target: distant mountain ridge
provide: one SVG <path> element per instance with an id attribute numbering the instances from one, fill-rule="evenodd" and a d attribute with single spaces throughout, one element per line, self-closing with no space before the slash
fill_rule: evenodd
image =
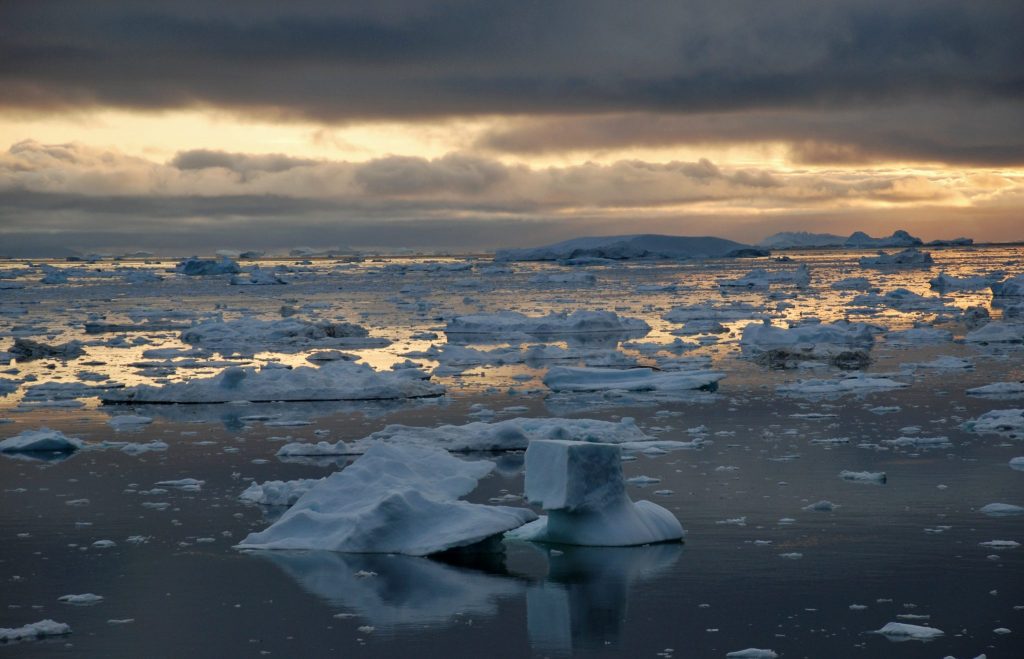
<path id="1" fill-rule="evenodd" d="M 901 229 L 895 231 L 889 236 L 873 237 L 862 231 L 856 231 L 846 238 L 834 234 L 802 232 L 780 232 L 767 237 L 757 244 L 762 247 L 772 249 L 824 247 L 869 248 L 883 248 L 898 247 L 903 248 L 921 246 L 925 244 L 923 240 Z M 934 245 L 953 244 L 963 245 L 973 243 L 969 238 L 959 238 L 952 241 L 932 241 Z"/>

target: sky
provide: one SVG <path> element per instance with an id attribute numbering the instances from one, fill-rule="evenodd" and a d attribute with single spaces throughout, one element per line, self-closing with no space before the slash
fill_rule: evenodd
<path id="1" fill-rule="evenodd" d="M 905 0 L 616 2 L 603 0 L 280 2 L 2 0 L 0 4 L 0 253 L 18 256 L 79 251 L 198 253 L 223 248 L 275 250 L 301 246 L 471 251 L 541 244 L 580 235 L 655 233 L 720 236 L 751 243 L 778 231 L 887 234 L 900 227 L 927 240 L 968 236 L 980 241 L 1024 241 L 1024 4 L 1017 0 Z"/>

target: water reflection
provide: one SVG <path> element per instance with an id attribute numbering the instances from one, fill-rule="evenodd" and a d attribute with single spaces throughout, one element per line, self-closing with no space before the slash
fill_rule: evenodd
<path id="1" fill-rule="evenodd" d="M 563 547 L 548 556 L 549 566 L 547 578 L 539 583 L 531 584 L 527 592 L 527 616 L 530 641 L 536 651 L 560 653 L 618 645 L 621 633 L 626 624 L 626 612 L 629 593 L 637 581 L 654 578 L 670 569 L 681 555 L 682 545 L 677 542 L 640 547 Z"/>
<path id="2" fill-rule="evenodd" d="M 557 551 L 529 543 L 515 543 L 510 550 L 519 554 L 512 560 L 502 552 L 457 552 L 436 559 L 395 555 L 284 551 L 256 552 L 251 553 L 273 563 L 307 592 L 334 606 L 355 612 L 380 631 L 423 625 L 444 626 L 452 623 L 456 616 L 496 616 L 501 599 L 524 598 L 527 611 L 527 629 L 531 644 L 537 651 L 561 653 L 617 645 L 625 625 L 629 593 L 639 581 L 651 579 L 669 570 L 681 556 L 682 545 L 675 543 L 639 547 L 611 548 L 560 546 Z M 547 561 L 546 575 L 539 576 L 525 566 L 539 559 Z M 508 566 L 523 564 L 522 569 Z"/>

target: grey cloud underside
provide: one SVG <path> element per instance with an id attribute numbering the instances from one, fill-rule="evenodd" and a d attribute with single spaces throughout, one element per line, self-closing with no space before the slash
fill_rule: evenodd
<path id="1" fill-rule="evenodd" d="M 596 1 L 527 3 L 461 2 L 303 3 L 251 2 L 244 9 L 207 2 L 119 2 L 3 3 L 0 7 L 0 107 L 58 109 L 92 104 L 154 109 L 200 105 L 335 122 L 371 119 L 512 114 L 530 116 L 641 113 L 672 115 L 782 112 L 780 122 L 758 121 L 757 137 L 848 144 L 864 153 L 895 151 L 917 157 L 947 153 L 952 161 L 1018 162 L 1019 139 L 1001 146 L 990 134 L 1019 136 L 1024 80 L 1024 4 L 1016 1 L 972 2 L 945 0 L 890 1 L 629 3 Z M 858 142 L 855 130 L 894 120 L 892 107 L 916 104 L 930 114 L 952 105 L 966 108 L 995 103 L 994 124 L 962 120 L 959 140 L 947 144 L 937 132 L 951 120 L 896 123 L 902 139 L 886 150 L 884 130 Z M 840 136 L 813 126 L 839 113 L 851 124 Z M 517 141 L 491 137 L 492 148 Z M 810 115 L 812 127 L 804 133 L 798 125 Z M 677 130 L 673 140 L 693 139 Z"/>

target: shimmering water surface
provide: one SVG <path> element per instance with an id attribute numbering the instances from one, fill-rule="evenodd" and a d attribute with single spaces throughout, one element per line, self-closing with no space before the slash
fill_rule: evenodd
<path id="1" fill-rule="evenodd" d="M 1019 247 L 934 251 L 936 265 L 930 269 L 886 272 L 856 265 L 861 253 L 835 251 L 789 253 L 795 262 L 808 263 L 813 285 L 723 293 L 717 279 L 736 278 L 754 267 L 791 270 L 795 265 L 765 259 L 569 268 L 549 264 L 510 264 L 510 272 L 487 273 L 488 259 L 473 260 L 467 270 L 446 269 L 467 259 L 262 262 L 263 267 L 287 266 L 287 286 L 229 287 L 226 277 L 185 277 L 164 272 L 174 263 L 102 262 L 52 265 L 71 269 L 68 283 L 41 284 L 39 269 L 21 262 L 0 263 L 0 271 L 24 287 L 0 289 L 0 352 L 14 335 L 50 342 L 84 340 L 86 354 L 71 361 L 42 359 L 0 366 L 0 376 L 26 382 L 0 400 L 0 439 L 26 429 L 52 427 L 91 442 L 164 440 L 168 450 L 129 455 L 116 450 L 85 451 L 60 460 L 0 455 L 0 628 L 51 618 L 72 625 L 69 637 L 1 646 L 11 656 L 713 656 L 757 646 L 786 657 L 1024 657 L 1024 549 L 982 546 L 993 539 L 1024 542 L 1024 516 L 989 517 L 978 510 L 990 502 L 1024 505 L 1024 471 L 1013 470 L 1010 459 L 1024 454 L 1021 438 L 1013 433 L 976 434 L 961 426 L 986 411 L 1024 407 L 1024 399 L 989 400 L 964 394 L 967 387 L 1024 379 L 1024 350 L 1020 344 L 968 345 L 961 309 L 980 304 L 999 320 L 988 290 L 946 293 L 946 311 L 850 307 L 856 293 L 829 288 L 839 278 L 868 276 L 883 293 L 901 287 L 932 296 L 927 281 L 941 270 L 958 277 L 1022 270 Z M 94 396 L 60 401 L 25 398 L 25 388 L 45 382 L 158 383 L 216 374 L 226 363 L 260 364 L 273 359 L 296 365 L 317 349 L 280 350 L 163 360 L 141 357 L 145 349 L 182 346 L 179 327 L 216 315 L 278 318 L 283 304 L 302 316 L 347 319 L 392 342 L 387 348 L 351 351 L 381 370 L 407 358 L 401 355 L 444 343 L 446 319 L 464 313 L 514 310 L 534 315 L 562 309 L 603 309 L 646 320 L 653 330 L 644 337 L 600 343 L 652 365 L 668 355 L 628 347 L 628 340 L 669 344 L 678 325 L 661 316 L 675 305 L 742 300 L 782 323 L 814 317 L 829 321 L 847 317 L 893 331 L 921 324 L 949 329 L 958 341 L 899 347 L 879 336 L 868 371 L 910 383 L 909 388 L 821 399 L 783 395 L 775 387 L 802 378 L 838 377 L 830 365 L 775 371 L 743 357 L 738 334 L 750 318 L 724 322 L 729 332 L 682 337 L 703 344 L 684 356 L 706 356 L 727 375 L 717 391 L 648 398 L 641 394 L 551 394 L 540 380 L 549 364 L 520 364 L 439 370 L 434 379 L 446 386 L 444 398 L 392 403 L 279 403 L 270 405 L 102 406 Z M 634 419 L 647 433 L 660 439 L 709 440 L 700 450 L 633 454 L 625 476 L 648 475 L 660 482 L 629 489 L 672 510 L 686 527 L 686 543 L 609 549 L 507 543 L 504 553 L 475 553 L 433 559 L 319 552 L 242 553 L 231 547 L 250 532 L 264 528 L 280 512 L 239 502 L 238 495 L 253 480 L 266 481 L 325 476 L 345 466 L 347 459 L 280 460 L 274 454 L 284 441 L 359 439 L 393 422 L 424 427 L 521 416 Z M 492 459 L 499 465 L 468 498 L 481 503 L 523 489 L 522 454 L 467 455 L 466 459 Z M 945 630 L 940 640 L 898 643 L 868 632 L 895 620 Z M 592 272 L 597 283 L 590 286 L 530 282 L 539 273 Z M 116 432 L 105 422 L 130 411 L 155 418 L 138 431 Z M 157 481 L 187 477 L 205 480 L 202 490 L 152 492 Z M 902 436 L 947 437 L 948 443 L 933 448 L 898 447 L 885 442 Z M 886 471 L 885 485 L 842 481 L 839 471 Z M 911 368 L 941 356 L 968 358 L 972 369 Z M 121 268 L 146 268 L 166 277 L 165 281 L 130 285 Z M 164 327 L 85 333 L 87 321 Z M 99 593 L 105 600 L 89 607 L 58 603 L 58 596 Z M 638 287 L 676 283 L 676 291 L 651 292 Z M 828 499 L 833 511 L 805 510 L 809 504 Z M 509 344 L 493 340 L 472 344 L 483 349 Z M 576 339 L 550 337 L 559 346 Z"/>

